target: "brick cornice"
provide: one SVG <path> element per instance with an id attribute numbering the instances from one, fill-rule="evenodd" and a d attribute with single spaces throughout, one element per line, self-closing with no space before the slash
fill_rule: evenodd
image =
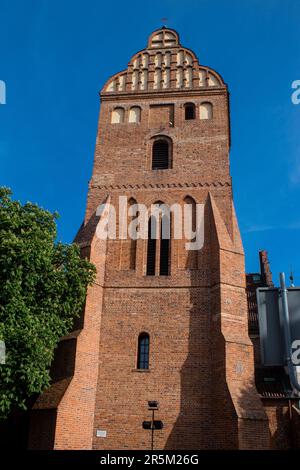
<path id="1" fill-rule="evenodd" d="M 150 90 L 142 91 L 143 90 L 128 92 L 129 91 L 119 92 L 105 92 L 99 93 L 100 99 L 102 101 L 106 101 L 146 99 L 152 100 L 154 99 L 157 101 L 158 98 L 182 98 L 186 99 L 187 95 L 188 96 L 226 95 L 228 92 L 227 86 L 219 87 L 218 88 L 208 87 L 196 89 L 193 88 L 189 89 L 164 89 L 160 91 L 156 90 L 148 91 Z"/>
<path id="2" fill-rule="evenodd" d="M 95 188 L 107 190 L 134 190 L 142 190 L 165 189 L 167 190 L 172 189 L 197 188 L 210 188 L 231 187 L 231 183 L 228 181 L 215 181 L 213 182 L 189 182 L 180 183 L 182 182 L 161 183 L 157 183 L 125 184 L 103 185 L 91 182 L 90 184 L 90 188 Z"/>

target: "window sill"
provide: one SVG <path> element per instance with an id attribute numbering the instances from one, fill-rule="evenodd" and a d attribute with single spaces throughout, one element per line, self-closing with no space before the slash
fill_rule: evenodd
<path id="1" fill-rule="evenodd" d="M 132 369 L 132 372 L 143 373 L 149 373 L 152 371 L 149 369 Z"/>
<path id="2" fill-rule="evenodd" d="M 166 168 L 152 168 L 151 171 L 159 172 L 168 170 L 172 170 L 172 168 L 168 168 L 170 167 Z"/>
<path id="3" fill-rule="evenodd" d="M 143 278 L 153 279 L 157 279 L 164 278 L 162 279 L 171 278 L 171 274 L 157 274 L 151 275 L 145 274 L 144 273 Z M 183 270 L 186 270 L 186 268 L 183 268 Z"/>

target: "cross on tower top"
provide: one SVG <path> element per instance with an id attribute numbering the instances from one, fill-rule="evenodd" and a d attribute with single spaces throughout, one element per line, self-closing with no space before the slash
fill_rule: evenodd
<path id="1" fill-rule="evenodd" d="M 163 17 L 162 19 L 161 17 L 161 21 L 163 25 L 162 27 L 165 28 L 167 27 L 168 19 L 167 17 Z"/>

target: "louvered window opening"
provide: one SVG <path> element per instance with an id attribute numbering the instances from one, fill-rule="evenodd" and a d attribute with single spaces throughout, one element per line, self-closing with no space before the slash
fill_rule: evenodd
<path id="1" fill-rule="evenodd" d="M 152 169 L 168 169 L 169 167 L 169 145 L 167 141 L 165 140 L 158 140 L 154 142 L 153 146 L 152 165 Z"/>

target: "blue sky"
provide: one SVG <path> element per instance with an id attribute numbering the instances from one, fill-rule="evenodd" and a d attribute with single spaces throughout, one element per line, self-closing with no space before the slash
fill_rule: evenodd
<path id="1" fill-rule="evenodd" d="M 88 182 L 91 175 L 99 106 L 98 92 L 109 76 L 125 68 L 132 54 L 145 47 L 150 33 L 162 25 L 161 18 L 168 17 L 168 26 L 177 30 L 180 34 L 182 44 L 194 50 L 203 64 L 213 67 L 224 77 L 231 94 L 231 124 L 232 132 L 231 171 L 233 178 L 234 197 L 245 249 L 247 271 L 257 271 L 258 265 L 257 253 L 259 249 L 268 249 L 275 281 L 281 269 L 289 272 L 291 265 L 295 273 L 295 279 L 300 285 L 300 253 L 299 249 L 300 221 L 299 201 L 300 195 L 300 105 L 293 105 L 291 99 L 293 80 L 300 80 L 300 2 L 296 0 L 187 0 L 183 2 L 175 0 L 129 1 L 69 0 L 0 0 L 0 80 L 5 81 L 7 88 L 7 105 L 0 105 L 0 184 L 11 187 L 16 198 L 24 202 L 30 200 L 52 211 L 56 210 L 60 213 L 59 238 L 67 243 L 71 241 L 84 216 Z"/>

